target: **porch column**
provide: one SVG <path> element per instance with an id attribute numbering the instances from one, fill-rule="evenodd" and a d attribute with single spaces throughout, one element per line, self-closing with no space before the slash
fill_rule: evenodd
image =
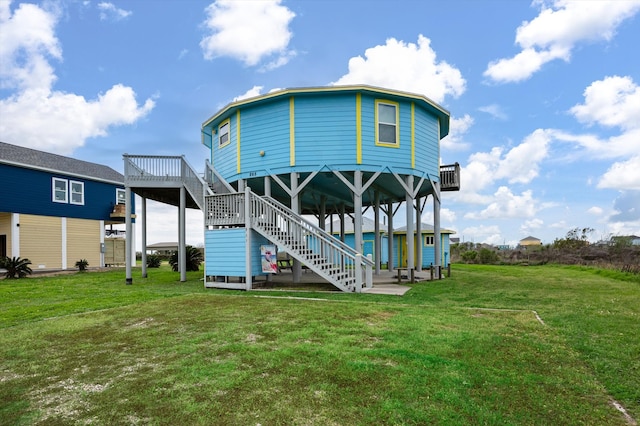
<path id="1" fill-rule="evenodd" d="M 354 190 L 353 194 L 354 208 L 354 228 L 355 250 L 359 253 L 363 253 L 363 244 L 362 221 L 362 171 L 356 170 L 354 173 Z"/>
<path id="2" fill-rule="evenodd" d="M 394 254 L 394 243 L 393 238 L 394 240 L 393 227 L 393 217 L 394 213 L 393 208 L 393 203 L 390 199 L 387 206 L 388 228 L 387 230 L 388 234 L 388 271 L 392 271 L 394 268 L 393 260 Z M 400 262 L 400 260 L 397 261 Z"/>
<path id="3" fill-rule="evenodd" d="M 264 179 L 264 195 L 270 197 L 271 197 L 271 179 L 269 176 L 265 176 Z M 271 282 L 273 277 L 273 274 L 267 274 L 266 276 L 266 280 L 267 282 Z"/>
<path id="4" fill-rule="evenodd" d="M 127 286 L 132 284 L 132 240 L 133 242 L 132 233 L 132 224 L 130 211 L 131 207 L 131 189 L 129 186 L 125 186 L 125 244 L 126 282 Z"/>
<path id="5" fill-rule="evenodd" d="M 421 199 L 417 195 L 415 204 L 416 214 L 416 257 L 417 261 L 416 270 L 421 272 L 422 268 L 422 263 L 423 255 L 422 257 L 423 249 L 422 229 L 421 218 Z"/>
<path id="6" fill-rule="evenodd" d="M 379 191 L 375 191 L 374 198 L 374 234 L 374 249 L 375 275 L 380 275 L 381 263 L 381 249 L 380 224 L 380 196 Z"/>
<path id="7" fill-rule="evenodd" d="M 180 190 L 179 222 L 179 232 L 178 253 L 179 259 L 180 281 L 185 283 L 186 279 L 186 253 L 185 230 L 185 219 L 186 197 L 186 188 L 181 185 Z"/>
<path id="8" fill-rule="evenodd" d="M 405 204 L 406 210 L 406 234 L 407 256 L 407 269 L 413 269 L 415 264 L 414 245 L 414 222 L 413 215 L 414 207 L 413 209 L 414 202 L 412 193 L 414 186 L 414 179 L 413 175 L 406 175 L 406 185 L 409 190 L 406 194 L 406 200 Z"/>
<path id="9" fill-rule="evenodd" d="M 142 277 L 147 279 L 147 239 L 146 204 L 146 198 L 142 196 L 141 201 L 141 243 L 142 247 L 141 258 Z"/>
<path id="10" fill-rule="evenodd" d="M 320 200 L 319 213 L 319 222 L 318 224 L 319 228 L 326 231 L 326 201 L 327 197 L 324 195 L 322 195 Z"/>
<path id="11" fill-rule="evenodd" d="M 299 214 L 300 210 L 299 200 L 298 183 L 298 172 L 292 172 L 291 175 L 291 208 L 294 212 Z M 294 258 L 292 268 L 293 282 L 298 284 L 301 280 L 302 268 L 301 262 Z"/>
<path id="12" fill-rule="evenodd" d="M 440 217 L 440 186 L 439 182 L 433 182 L 434 198 L 433 210 L 434 216 L 434 265 L 436 273 L 434 274 L 435 279 L 441 279 L 440 271 L 441 261 L 441 240 Z"/>

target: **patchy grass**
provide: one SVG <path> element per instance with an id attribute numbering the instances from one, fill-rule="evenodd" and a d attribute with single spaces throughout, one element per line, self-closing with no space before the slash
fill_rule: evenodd
<path id="1" fill-rule="evenodd" d="M 624 417 L 611 405 L 611 398 L 621 403 L 637 419 L 640 407 L 639 339 L 640 287 L 636 283 L 611 279 L 586 271 L 556 267 L 455 266 L 452 278 L 437 282 L 416 284 L 404 297 L 356 294 L 308 293 L 305 300 L 269 296 L 300 296 L 300 293 L 235 292 L 204 289 L 199 272 L 189 276 L 186 283 L 177 282 L 177 274 L 162 268 L 143 280 L 134 276 L 134 285 L 125 286 L 123 271 L 0 282 L 0 419 L 7 424 L 290 424 L 295 425 L 430 424 L 628 424 Z M 531 310 L 537 311 L 547 325 L 541 324 Z"/>

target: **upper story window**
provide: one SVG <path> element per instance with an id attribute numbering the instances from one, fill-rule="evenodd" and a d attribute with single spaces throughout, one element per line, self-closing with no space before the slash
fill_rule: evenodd
<path id="1" fill-rule="evenodd" d="M 84 183 L 76 181 L 69 181 L 70 191 L 70 204 L 84 205 Z"/>
<path id="2" fill-rule="evenodd" d="M 52 180 L 52 202 L 67 203 L 77 205 L 84 205 L 84 183 L 82 182 L 76 181 L 53 177 Z"/>
<path id="3" fill-rule="evenodd" d="M 65 179 L 55 178 L 55 176 L 52 180 L 52 202 L 67 203 L 68 201 L 68 181 Z"/>
<path id="4" fill-rule="evenodd" d="M 120 188 L 116 189 L 116 204 L 125 204 L 126 200 L 126 193 L 124 189 L 118 189 Z"/>
<path id="5" fill-rule="evenodd" d="M 231 121 L 227 120 L 221 124 L 218 129 L 218 135 L 219 147 L 225 146 L 226 145 L 230 143 L 230 122 Z"/>
<path id="6" fill-rule="evenodd" d="M 399 146 L 399 128 L 398 123 L 399 105 L 394 102 L 377 100 L 375 113 L 376 115 L 376 145 L 391 146 L 395 147 Z"/>

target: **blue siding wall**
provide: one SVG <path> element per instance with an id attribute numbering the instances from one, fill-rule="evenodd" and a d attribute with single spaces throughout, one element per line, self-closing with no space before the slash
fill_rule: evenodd
<path id="1" fill-rule="evenodd" d="M 432 177 L 436 177 L 439 181 L 439 151 L 438 128 L 438 123 L 437 118 L 421 109 L 416 107 L 415 110 L 415 168 L 427 173 Z"/>
<path id="2" fill-rule="evenodd" d="M 121 186 L 74 177 L 70 177 L 63 174 L 53 174 L 48 172 L 0 164 L 0 181 L 4 186 L 0 200 L 0 212 L 5 212 L 99 220 L 108 220 L 116 202 L 116 188 L 125 189 Z M 52 202 L 52 177 L 76 181 L 84 183 L 84 205 Z M 131 212 L 135 211 L 134 205 Z"/>
<path id="3" fill-rule="evenodd" d="M 362 161 L 364 165 L 373 165 L 388 166 L 392 168 L 404 168 L 409 169 L 411 166 L 411 104 L 407 102 L 399 102 L 399 147 L 376 146 L 375 137 L 375 100 L 390 100 L 383 97 L 375 97 L 362 95 Z"/>
<path id="4" fill-rule="evenodd" d="M 411 173 L 412 108 L 414 104 L 415 169 L 437 178 L 439 171 L 439 139 L 437 118 L 414 102 L 381 93 L 377 95 L 361 94 L 361 104 L 362 170 L 377 171 L 383 166 L 387 166 L 400 173 Z M 235 110 L 219 119 L 230 119 L 230 144 L 219 149 L 216 133 L 212 137 L 212 161 L 215 168 L 230 182 L 240 178 L 262 176 L 292 171 L 290 161 L 291 97 L 279 97 L 254 104 L 248 103 L 239 107 L 240 163 L 240 175 L 237 170 L 238 114 Z M 312 171 L 326 165 L 339 169 L 351 169 L 357 165 L 357 94 L 329 92 L 303 95 L 293 95 L 294 115 L 295 171 Z M 375 106 L 376 100 L 398 103 L 399 147 L 377 146 L 375 139 Z M 221 120 L 214 127 L 216 131 Z"/>
<path id="5" fill-rule="evenodd" d="M 405 235 L 394 235 L 394 249 L 393 258 L 394 266 L 398 266 L 399 262 L 402 258 L 402 252 L 407 249 L 404 246 L 405 238 L 404 240 Z M 426 268 L 434 263 L 434 245 L 424 245 L 424 235 L 434 235 L 432 234 L 423 234 L 422 243 L 422 267 Z M 441 265 L 446 266 L 450 261 L 450 248 L 449 233 L 445 234 L 441 234 Z"/>
<path id="6" fill-rule="evenodd" d="M 372 231 L 367 233 L 363 233 L 363 239 L 364 245 L 363 249 L 363 254 L 365 257 L 370 254 L 372 255 L 372 260 L 376 261 L 375 260 L 374 246 L 375 242 L 375 235 Z M 386 235 L 381 236 L 381 263 L 388 263 L 388 239 Z M 345 235 L 345 243 L 350 247 L 355 248 L 355 235 L 351 233 Z M 339 239 L 340 238 L 339 233 L 334 233 L 333 236 Z"/>
<path id="7" fill-rule="evenodd" d="M 239 277 L 246 276 L 246 253 L 245 249 L 246 245 L 246 232 L 245 228 L 232 228 L 228 229 L 223 229 L 209 230 L 205 231 L 205 274 L 208 276 L 226 276 Z M 251 246 L 251 266 L 252 276 L 262 275 L 261 267 L 260 246 L 269 243 L 265 238 L 252 231 Z"/>
<path id="8" fill-rule="evenodd" d="M 319 166 L 327 165 L 334 166 L 356 164 L 356 94 L 340 95 L 334 94 L 328 97 L 295 97 L 295 144 L 296 166 Z"/>

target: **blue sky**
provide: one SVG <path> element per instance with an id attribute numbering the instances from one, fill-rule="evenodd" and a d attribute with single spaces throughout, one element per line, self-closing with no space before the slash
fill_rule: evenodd
<path id="1" fill-rule="evenodd" d="M 451 133 L 441 144 L 442 164 L 459 162 L 462 168 L 462 191 L 443 194 L 441 223 L 466 241 L 513 245 L 530 234 L 550 243 L 574 227 L 593 227 L 592 241 L 614 235 L 640 234 L 640 27 L 640 1 L 550 1 L 464 0 L 440 1 L 225 0 L 49 1 L 28 3 L 0 0 L 0 141 L 105 164 L 123 172 L 122 154 L 184 155 L 194 168 L 203 172 L 207 151 L 200 143 L 200 124 L 232 100 L 284 88 L 338 84 L 368 84 L 423 94 L 451 111 Z M 149 202 L 148 242 L 177 241 L 177 209 Z M 197 245 L 203 242 L 202 213 L 189 210 L 187 243 Z M 422 219 L 432 221 L 429 207 Z M 394 221 L 402 226 L 403 213 Z"/>

